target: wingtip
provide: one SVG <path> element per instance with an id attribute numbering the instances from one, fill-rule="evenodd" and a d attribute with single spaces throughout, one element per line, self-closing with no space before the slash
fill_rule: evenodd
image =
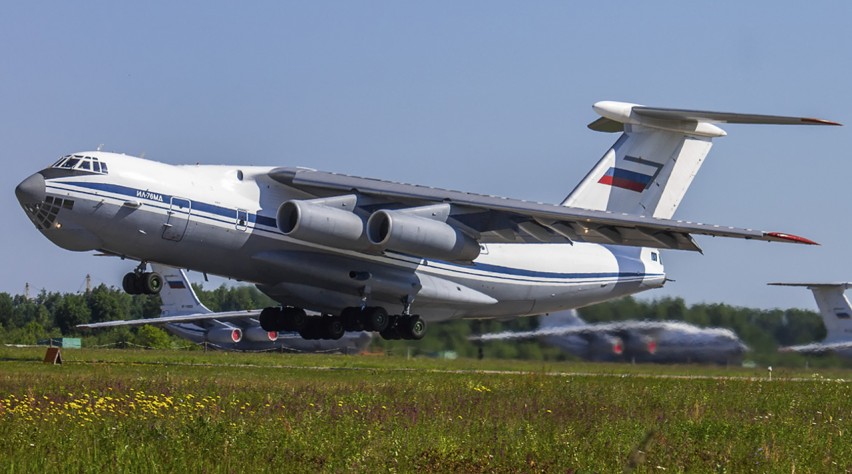
<path id="1" fill-rule="evenodd" d="M 812 240 L 796 235 L 778 232 L 768 232 L 764 235 L 783 241 L 808 245 L 820 245 L 820 244 Z"/>
<path id="2" fill-rule="evenodd" d="M 822 119 L 812 118 L 802 118 L 801 121 L 804 124 L 819 125 L 842 126 L 842 123 Z"/>

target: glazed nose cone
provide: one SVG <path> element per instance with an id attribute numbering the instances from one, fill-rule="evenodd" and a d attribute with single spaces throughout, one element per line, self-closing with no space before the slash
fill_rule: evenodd
<path id="1" fill-rule="evenodd" d="M 44 201 L 45 195 L 45 181 L 43 175 L 36 173 L 23 180 L 15 189 L 15 193 L 17 198 L 22 205 L 40 203 Z"/>

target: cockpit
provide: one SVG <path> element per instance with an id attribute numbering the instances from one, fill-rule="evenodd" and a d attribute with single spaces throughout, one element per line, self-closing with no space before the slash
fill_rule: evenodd
<path id="1" fill-rule="evenodd" d="M 69 169 L 82 171 L 86 171 L 99 174 L 108 174 L 108 167 L 106 163 L 95 157 L 80 155 L 67 155 L 61 158 L 50 167 L 52 168 Z"/>

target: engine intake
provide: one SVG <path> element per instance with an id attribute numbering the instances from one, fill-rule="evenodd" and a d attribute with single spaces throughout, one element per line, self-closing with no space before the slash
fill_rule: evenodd
<path id="1" fill-rule="evenodd" d="M 214 328 L 207 331 L 206 336 L 207 341 L 217 344 L 229 344 L 238 343 L 242 340 L 243 334 L 241 328 L 231 327 L 221 327 L 217 328 Z"/>
<path id="2" fill-rule="evenodd" d="M 440 221 L 416 215 L 420 211 L 416 208 L 408 210 L 381 210 L 372 214 L 367 222 L 366 231 L 368 240 L 382 249 L 388 249 L 421 257 L 457 261 L 471 261 L 479 256 L 480 246 L 476 240 L 450 225 Z"/>

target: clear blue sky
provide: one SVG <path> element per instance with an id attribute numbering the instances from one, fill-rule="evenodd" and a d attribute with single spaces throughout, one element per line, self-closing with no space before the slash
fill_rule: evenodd
<path id="1" fill-rule="evenodd" d="M 851 124 L 842 128 L 786 127 L 731 125 L 715 146 L 675 217 L 695 221 L 798 233 L 823 243 L 818 248 L 699 237 L 706 255 L 668 251 L 664 257 L 673 283 L 644 297 L 681 296 L 689 303 L 707 301 L 759 307 L 815 307 L 808 291 L 764 286 L 775 280 L 852 280 L 848 194 L 852 163 L 846 149 L 852 138 L 851 2 L 589 2 L 582 6 L 575 2 L 55 2 L 10 2 L 0 16 L 0 125 L 3 240 L 0 291 L 22 293 L 26 281 L 36 289 L 78 291 L 89 272 L 96 282 L 117 286 L 131 263 L 58 249 L 35 230 L 13 196 L 16 183 L 64 154 L 98 147 L 172 163 L 296 165 L 540 201 L 560 202 L 617 137 L 584 128 L 595 116 L 590 105 L 599 100 L 621 100 L 660 106 L 822 117 Z"/>

